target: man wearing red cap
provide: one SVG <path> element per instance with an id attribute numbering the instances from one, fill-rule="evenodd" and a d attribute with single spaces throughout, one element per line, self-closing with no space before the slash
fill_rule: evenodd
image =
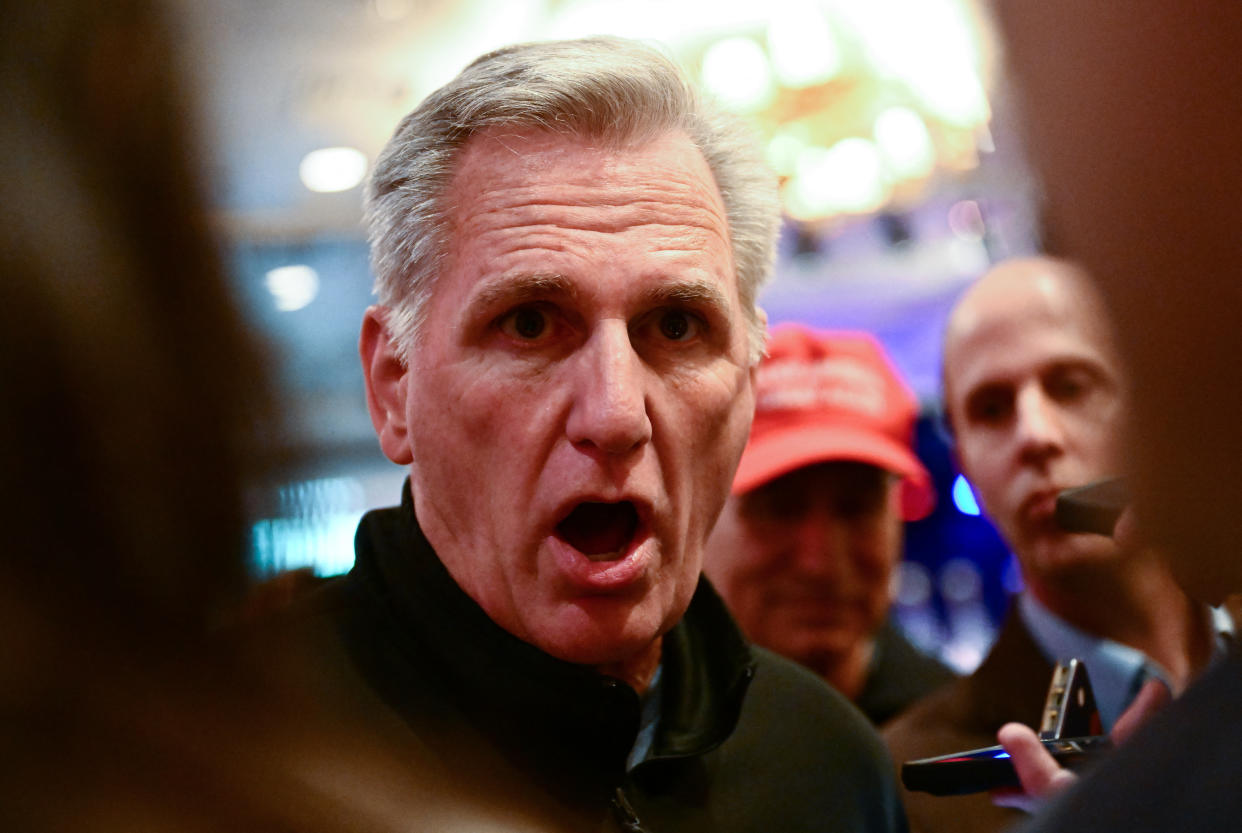
<path id="1" fill-rule="evenodd" d="M 916 402 L 875 339 L 864 333 L 820 332 L 798 325 L 783 325 L 771 332 L 767 356 L 758 370 L 755 420 L 729 498 L 710 540 L 705 569 L 750 640 L 808 666 L 855 703 L 877 725 L 952 677 L 950 670 L 911 646 L 889 618 L 892 578 L 902 550 L 902 521 L 925 517 L 936 499 L 929 475 L 912 450 Z"/>

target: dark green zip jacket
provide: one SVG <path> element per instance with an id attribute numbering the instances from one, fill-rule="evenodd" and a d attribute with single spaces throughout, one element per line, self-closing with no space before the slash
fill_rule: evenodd
<path id="1" fill-rule="evenodd" d="M 658 716 L 646 753 L 628 762 L 643 719 L 643 702 L 632 687 L 589 668 L 558 660 L 502 630 L 456 585 L 420 531 L 407 493 L 403 506 L 369 512 L 358 527 L 354 570 L 323 587 L 307 610 L 340 644 L 322 653 L 348 666 L 337 672 L 368 691 L 391 733 L 409 732 L 421 766 L 491 803 L 518 808 L 545 829 L 726 833 L 749 831 L 775 833 L 870 831 L 881 833 L 906 830 L 887 753 L 862 714 L 812 674 L 745 641 L 710 585 L 702 579 L 684 619 L 665 636 L 658 686 Z"/>

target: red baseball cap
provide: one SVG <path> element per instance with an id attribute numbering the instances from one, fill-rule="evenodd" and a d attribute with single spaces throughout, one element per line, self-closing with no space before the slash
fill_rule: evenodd
<path id="1" fill-rule="evenodd" d="M 757 374 L 756 409 L 752 429 L 731 489 L 735 495 L 745 493 L 775 478 L 810 464 L 840 460 L 871 464 L 897 474 L 902 480 L 901 507 L 904 520 L 915 520 L 927 516 L 934 506 L 936 497 L 930 475 L 913 451 L 914 427 L 917 416 L 916 398 L 898 374 L 878 341 L 868 333 L 817 331 L 795 323 L 773 327 Z"/>

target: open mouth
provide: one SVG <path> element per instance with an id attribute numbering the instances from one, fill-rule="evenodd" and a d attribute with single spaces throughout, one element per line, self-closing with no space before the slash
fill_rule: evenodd
<path id="1" fill-rule="evenodd" d="M 585 502 L 577 505 L 556 527 L 557 536 L 592 560 L 598 561 L 615 560 L 624 556 L 639 527 L 638 512 L 631 502 L 613 503 Z"/>

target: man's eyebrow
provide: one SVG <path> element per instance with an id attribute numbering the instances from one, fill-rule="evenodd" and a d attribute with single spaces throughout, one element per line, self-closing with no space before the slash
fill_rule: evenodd
<path id="1" fill-rule="evenodd" d="M 718 282 L 706 280 L 676 280 L 660 284 L 650 289 L 646 294 L 647 305 L 653 307 L 676 303 L 683 303 L 713 306 L 725 312 L 730 308 L 730 302 Z"/>
<path id="2" fill-rule="evenodd" d="M 564 276 L 557 273 L 528 273 L 502 276 L 485 282 L 478 287 L 468 300 L 467 307 L 474 309 L 488 309 L 501 304 L 508 305 L 518 304 L 558 295 L 573 297 L 577 294 L 573 284 Z"/>
<path id="3" fill-rule="evenodd" d="M 1110 378 L 1113 374 L 1112 368 L 1101 358 L 1089 355 L 1070 355 L 1056 358 L 1048 363 L 1042 370 L 1047 373 L 1080 371 L 1099 376 Z"/>
<path id="4" fill-rule="evenodd" d="M 1005 392 L 1014 387 L 1013 383 L 1005 379 L 990 378 L 971 385 L 965 391 L 962 401 L 967 402 L 981 396 L 988 396 Z"/>

